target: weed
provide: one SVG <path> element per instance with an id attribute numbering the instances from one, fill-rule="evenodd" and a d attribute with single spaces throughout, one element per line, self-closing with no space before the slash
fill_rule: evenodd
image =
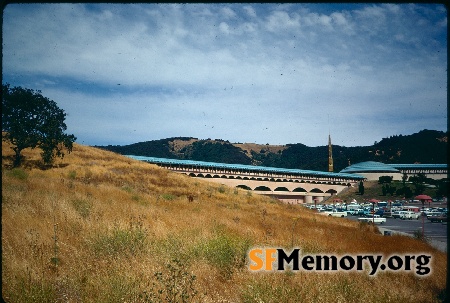
<path id="1" fill-rule="evenodd" d="M 261 302 L 275 303 L 278 302 L 302 302 L 306 301 L 302 293 L 301 288 L 296 288 L 292 287 L 286 283 L 281 283 L 277 281 L 271 281 L 268 279 L 261 279 L 261 280 L 250 283 L 244 288 L 241 294 L 242 302 L 246 303 Z"/>
<path id="2" fill-rule="evenodd" d="M 213 238 L 203 241 L 197 249 L 197 253 L 204 257 L 207 261 L 218 269 L 225 280 L 230 279 L 235 269 L 244 266 L 246 259 L 246 254 L 251 244 L 249 239 L 237 237 L 226 233 L 225 231 L 219 230 Z"/>
<path id="3" fill-rule="evenodd" d="M 126 192 L 130 193 L 134 190 L 128 185 L 124 185 L 123 187 L 122 185 L 122 190 L 126 191 Z"/>
<path id="4" fill-rule="evenodd" d="M 227 188 L 223 185 L 222 185 L 218 187 L 217 190 L 219 193 L 225 193 L 227 192 Z"/>
<path id="5" fill-rule="evenodd" d="M 416 239 L 427 243 L 430 242 L 430 241 L 429 237 L 425 236 L 422 230 L 419 229 L 419 230 L 414 231 L 413 234 L 413 238 L 415 238 Z"/>
<path id="6" fill-rule="evenodd" d="M 55 294 L 55 290 L 52 284 L 45 281 L 36 281 L 32 279 L 28 271 L 26 278 L 22 277 L 18 278 L 17 292 L 13 294 L 9 297 L 4 297 L 5 300 L 12 302 L 55 302 L 56 295 Z"/>
<path id="7" fill-rule="evenodd" d="M 166 270 L 164 271 L 154 273 L 157 283 L 153 283 L 151 290 L 149 292 L 145 291 L 139 295 L 139 298 L 145 302 L 156 302 L 160 303 L 164 302 L 171 303 L 175 303 L 182 302 L 180 303 L 192 302 L 198 293 L 198 292 L 194 287 L 194 283 L 196 279 L 196 276 L 188 272 L 186 266 L 178 259 L 172 259 L 171 262 L 166 263 Z"/>
<path id="8" fill-rule="evenodd" d="M 76 200 L 72 200 L 72 205 L 74 208 L 82 218 L 87 219 L 85 218 L 89 217 L 93 204 L 89 201 L 85 199 L 74 199 Z"/>
<path id="9" fill-rule="evenodd" d="M 171 201 L 175 199 L 176 197 L 174 195 L 170 194 L 162 194 L 161 197 L 163 200 Z"/>
<path id="10" fill-rule="evenodd" d="M 28 174 L 24 169 L 20 168 L 13 168 L 10 172 L 13 177 L 20 180 L 26 180 L 28 178 Z"/>
<path id="11" fill-rule="evenodd" d="M 76 178 L 76 171 L 73 170 L 68 173 L 68 178 L 71 180 L 75 180 Z"/>
<path id="12" fill-rule="evenodd" d="M 97 235 L 92 242 L 92 246 L 96 254 L 112 256 L 129 253 L 133 255 L 143 251 L 146 246 L 147 240 L 147 234 L 145 229 L 143 228 L 142 221 L 138 221 L 137 224 L 130 220 L 130 226 L 126 229 L 115 226 L 109 233 Z"/>

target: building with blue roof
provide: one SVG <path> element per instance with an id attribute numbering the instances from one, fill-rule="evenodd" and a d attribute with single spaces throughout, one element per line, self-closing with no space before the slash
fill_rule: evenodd
<path id="1" fill-rule="evenodd" d="M 365 161 L 367 162 L 362 162 L 351 165 L 340 171 L 342 173 L 363 175 L 368 180 L 378 180 L 380 176 L 392 176 L 394 180 L 402 180 L 403 175 L 406 174 L 408 178 L 420 173 L 424 174 L 429 178 L 437 180 L 447 178 L 448 174 L 447 164 L 386 164 L 374 161 Z"/>

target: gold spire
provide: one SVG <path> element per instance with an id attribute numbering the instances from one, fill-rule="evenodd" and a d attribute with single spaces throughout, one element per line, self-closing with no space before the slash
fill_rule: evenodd
<path id="1" fill-rule="evenodd" d="M 334 168 L 333 167 L 333 165 L 332 150 L 331 137 L 329 133 L 328 148 L 329 155 L 328 158 L 328 172 L 333 172 Z"/>

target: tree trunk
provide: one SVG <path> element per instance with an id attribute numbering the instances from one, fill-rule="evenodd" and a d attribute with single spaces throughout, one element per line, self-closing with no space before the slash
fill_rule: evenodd
<path id="1" fill-rule="evenodd" d="M 21 150 L 23 150 L 17 147 L 15 149 L 14 147 L 15 155 L 14 161 L 13 163 L 13 167 L 19 167 L 21 163 Z"/>

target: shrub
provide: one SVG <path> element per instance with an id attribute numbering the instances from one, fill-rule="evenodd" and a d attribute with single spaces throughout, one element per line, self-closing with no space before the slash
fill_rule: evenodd
<path id="1" fill-rule="evenodd" d="M 92 202 L 89 201 L 84 199 L 76 199 L 72 201 L 72 204 L 74 208 L 82 218 L 86 219 L 90 214 L 91 209 L 93 205 Z"/>
<path id="2" fill-rule="evenodd" d="M 170 194 L 162 194 L 160 197 L 164 200 L 171 201 L 175 199 L 176 197 L 174 195 Z"/>
<path id="3" fill-rule="evenodd" d="M 214 237 L 203 242 L 197 248 L 197 254 L 203 257 L 211 264 L 217 268 L 225 279 L 230 279 L 235 269 L 245 265 L 247 252 L 251 245 L 250 240 L 227 234 L 225 231 L 219 230 Z"/>
<path id="4" fill-rule="evenodd" d="M 187 272 L 186 266 L 178 259 L 172 259 L 171 262 L 166 263 L 166 271 L 156 272 L 155 275 L 157 283 L 153 283 L 152 289 L 149 292 L 145 291 L 139 295 L 139 298 L 145 302 L 156 302 L 160 303 L 165 302 L 171 303 L 180 302 L 184 303 L 189 302 L 193 302 L 194 297 L 196 296 L 198 292 L 194 287 L 194 283 L 196 279 L 196 276 Z"/>
<path id="5" fill-rule="evenodd" d="M 28 177 L 28 175 L 26 171 L 20 168 L 13 168 L 11 171 L 11 175 L 15 178 L 21 180 L 26 180 Z"/>

